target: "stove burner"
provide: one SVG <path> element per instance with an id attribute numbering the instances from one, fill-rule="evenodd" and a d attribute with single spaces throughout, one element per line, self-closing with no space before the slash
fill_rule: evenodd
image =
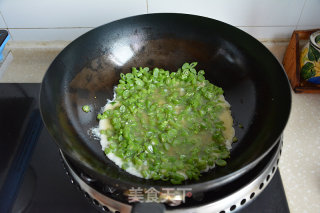
<path id="1" fill-rule="evenodd" d="M 282 137 L 278 143 L 268 155 L 253 169 L 233 182 L 223 187 L 225 193 L 219 192 L 220 197 L 217 197 L 217 191 L 206 192 L 202 194 L 194 195 L 190 198 L 187 198 L 186 203 L 174 207 L 170 206 L 167 206 L 166 212 L 172 212 L 176 213 L 181 212 L 199 212 L 203 213 L 210 212 L 215 212 L 226 213 L 238 210 L 250 203 L 263 191 L 270 182 L 276 171 L 281 153 L 282 143 Z M 93 185 L 86 175 L 85 175 L 74 166 L 71 163 L 66 157 L 60 149 L 60 152 L 66 172 L 70 178 L 72 183 L 76 185 L 84 194 L 99 210 L 104 212 L 108 211 L 115 212 L 127 213 L 131 212 L 133 206 L 129 204 L 112 198 L 106 195 L 105 190 L 104 190 Z"/>

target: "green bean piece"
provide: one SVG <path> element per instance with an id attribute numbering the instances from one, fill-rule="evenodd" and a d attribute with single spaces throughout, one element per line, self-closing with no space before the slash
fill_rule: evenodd
<path id="1" fill-rule="evenodd" d="M 83 111 L 87 113 L 91 111 L 90 106 L 86 105 L 85 104 L 82 108 Z"/>
<path id="2" fill-rule="evenodd" d="M 126 170 L 131 165 L 140 172 L 143 177 L 158 180 L 169 181 L 173 184 L 181 184 L 186 178 L 198 180 L 202 171 L 215 165 L 222 166 L 226 165 L 225 159 L 229 158 L 230 153 L 225 144 L 225 138 L 223 132 L 226 128 L 219 116 L 226 108 L 220 98 L 223 94 L 223 90 L 207 81 L 203 70 L 196 71 L 197 62 L 183 64 L 175 73 L 161 68 L 133 67 L 130 73 L 120 74 L 119 84 L 115 89 L 116 99 L 111 102 L 112 107 L 97 116 L 99 120 L 107 119 L 112 126 L 108 129 L 100 130 L 101 134 L 106 135 L 108 142 L 108 146 L 104 151 L 106 155 L 112 153 L 123 160 L 122 169 Z"/>
<path id="3" fill-rule="evenodd" d="M 218 159 L 216 162 L 217 165 L 220 166 L 224 166 L 228 163 L 226 161 L 222 159 Z"/>

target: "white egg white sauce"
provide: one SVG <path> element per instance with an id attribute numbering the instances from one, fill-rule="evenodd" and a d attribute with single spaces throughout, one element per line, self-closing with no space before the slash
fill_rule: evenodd
<path id="1" fill-rule="evenodd" d="M 223 105 L 227 108 L 220 114 L 220 119 L 223 121 L 226 128 L 223 133 L 223 134 L 226 139 L 226 147 L 230 150 L 233 139 L 235 135 L 235 131 L 233 127 L 233 120 L 231 114 L 230 108 L 230 104 L 226 101 L 223 95 L 221 95 L 220 100 L 223 101 Z M 103 151 L 108 147 L 110 143 L 107 139 L 106 135 L 100 134 L 100 130 L 112 129 L 113 128 L 111 124 L 109 119 L 104 119 L 99 121 L 99 126 L 96 128 L 92 128 L 92 132 L 96 137 L 100 138 L 101 147 Z M 128 162 L 129 166 L 125 171 L 135 176 L 143 178 L 141 172 L 136 168 L 132 162 Z M 108 100 L 106 105 L 102 108 L 102 112 L 103 112 L 109 109 L 112 109 L 120 105 L 119 101 L 112 105 L 111 102 L 114 102 L 116 98 L 116 94 L 114 92 L 114 96 L 112 100 Z M 118 166 L 121 168 L 123 163 L 124 163 L 122 159 L 114 154 L 112 153 L 105 155 Z M 211 166 L 206 166 L 208 167 L 200 172 L 206 172 L 210 169 L 214 168 L 215 165 Z M 183 172 L 176 171 L 185 177 L 185 179 L 188 179 L 187 175 Z M 184 93 L 183 87 L 180 93 Z M 150 179 L 151 177 L 149 176 L 144 179 Z M 148 162 L 144 162 L 145 165 Z"/>
<path id="2" fill-rule="evenodd" d="M 111 129 L 113 128 L 111 124 L 109 119 L 103 119 L 99 121 L 99 125 L 97 128 L 93 128 L 92 131 L 93 134 L 100 139 L 100 144 L 103 151 L 109 146 L 110 143 L 111 142 L 107 140 L 107 136 L 103 134 L 100 133 L 101 130 Z M 101 112 L 103 112 L 109 109 L 113 109 L 121 104 L 118 102 L 112 105 L 111 103 L 115 101 L 116 97 L 116 93 L 114 92 L 113 99 L 111 100 L 107 100 L 107 104 L 103 107 L 102 108 Z M 122 159 L 114 154 L 114 153 L 109 152 L 111 153 L 105 155 L 118 166 L 121 168 L 123 163 L 124 163 Z M 128 162 L 129 167 L 125 171 L 133 175 L 143 178 L 141 172 L 137 170 L 134 166 L 132 162 Z M 115 87 L 114 90 L 115 91 Z"/>

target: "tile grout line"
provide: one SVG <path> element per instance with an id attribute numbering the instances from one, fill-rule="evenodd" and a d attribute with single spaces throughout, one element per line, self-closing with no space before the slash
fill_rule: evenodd
<path id="1" fill-rule="evenodd" d="M 8 43 L 8 47 L 11 49 L 62 49 L 70 43 L 72 41 L 64 41 L 60 40 L 62 41 L 12 41 Z M 281 39 L 279 40 L 275 39 L 271 40 L 267 39 L 256 39 L 265 45 L 275 45 L 273 44 L 280 45 L 287 44 L 289 40 L 290 39 Z"/>
<path id="2" fill-rule="evenodd" d="M 22 28 L 18 27 L 11 27 L 13 28 L 9 28 L 7 29 L 23 30 L 36 30 L 51 29 L 63 30 L 68 29 L 93 29 L 97 27 L 20 27 Z"/>
<path id="3" fill-rule="evenodd" d="M 261 27 L 271 28 L 273 27 L 277 28 L 284 27 L 296 27 L 296 25 L 273 25 L 275 26 L 269 25 L 258 25 L 254 26 L 246 25 L 240 25 L 242 26 L 238 25 L 233 25 L 236 27 L 250 27 L 248 28 Z M 313 26 L 317 26 L 319 25 L 315 25 Z"/>
<path id="4" fill-rule="evenodd" d="M 3 20 L 6 27 L 7 30 L 8 28 L 8 26 L 6 21 L 3 15 L 2 16 L 2 12 L 0 10 L 0 14 L 2 18 L 2 20 Z"/>
<path id="5" fill-rule="evenodd" d="M 149 13 L 149 9 L 148 0 L 146 0 L 147 13 L 148 14 Z"/>
<path id="6" fill-rule="evenodd" d="M 40 29 L 38 30 L 45 29 L 56 29 L 60 30 L 67 29 L 92 29 L 96 27 L 90 27 L 86 26 L 84 27 L 40 27 L 18 28 L 20 27 L 6 28 L 8 29 L 12 29 L 23 30 L 27 29 L 31 30 L 35 30 Z M 233 25 L 236 27 L 245 27 L 252 28 L 259 27 L 264 28 L 262 27 L 271 28 L 291 27 L 295 27 L 298 25 L 273 25 L 275 26 L 269 25 L 258 25 L 254 26 L 246 25 Z M 313 25 L 315 24 L 311 25 L 307 25 L 310 26 L 319 26 L 318 25 Z"/>
<path id="7" fill-rule="evenodd" d="M 300 19 L 301 21 L 302 14 L 304 10 L 306 3 L 308 0 L 305 0 L 300 13 L 297 23 L 296 24 L 295 29 L 296 31 L 299 25 Z"/>

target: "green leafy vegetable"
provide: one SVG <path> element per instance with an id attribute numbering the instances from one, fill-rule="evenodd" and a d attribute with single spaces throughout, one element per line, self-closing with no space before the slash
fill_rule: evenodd
<path id="1" fill-rule="evenodd" d="M 320 57 L 320 52 L 318 51 L 310 44 L 309 47 L 308 55 L 308 59 L 311 61 L 318 61 Z"/>
<path id="2" fill-rule="evenodd" d="M 314 76 L 315 76 L 314 64 L 311 62 L 307 62 L 306 65 L 305 63 L 301 69 L 300 74 L 302 79 L 306 80 Z"/>

